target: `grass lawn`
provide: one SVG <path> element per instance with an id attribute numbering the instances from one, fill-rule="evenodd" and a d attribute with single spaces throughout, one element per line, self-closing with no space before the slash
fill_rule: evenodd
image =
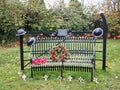
<path id="1" fill-rule="evenodd" d="M 57 78 L 60 74 L 60 72 L 42 72 L 35 76 L 35 78 L 31 79 L 30 76 L 30 70 L 26 69 L 25 72 L 27 76 L 26 81 L 22 80 L 18 75 L 19 72 L 21 72 L 20 67 L 19 48 L 0 48 L 0 90 L 120 90 L 120 52 L 119 53 L 120 47 L 120 40 L 107 40 L 107 67 L 105 72 L 101 67 L 102 65 L 101 61 L 97 61 L 96 64 L 95 76 L 98 80 L 98 83 L 92 82 L 90 80 L 90 75 L 89 73 L 77 72 L 70 72 L 68 71 L 64 73 L 65 78 L 63 81 L 59 81 Z M 43 78 L 42 80 L 42 74 L 45 73 L 49 76 L 49 77 L 47 81 L 46 82 Z M 69 75 L 71 75 L 75 76 L 75 80 L 74 78 L 70 83 L 67 79 Z M 81 76 L 84 80 L 83 82 L 79 82 L 78 79 Z"/>

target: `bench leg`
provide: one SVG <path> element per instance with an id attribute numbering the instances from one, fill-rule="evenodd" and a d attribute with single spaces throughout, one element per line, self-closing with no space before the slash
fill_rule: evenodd
<path id="1" fill-rule="evenodd" d="M 94 60 L 94 68 L 95 70 L 96 63 Z"/>
<path id="2" fill-rule="evenodd" d="M 33 78 L 33 71 L 31 66 L 31 78 Z"/>
<path id="3" fill-rule="evenodd" d="M 92 67 L 91 74 L 91 81 L 93 81 L 94 75 L 94 67 Z"/>
<path id="4" fill-rule="evenodd" d="M 63 79 L 63 73 L 64 67 L 64 63 L 62 61 L 61 70 L 61 76 Z"/>
<path id="5" fill-rule="evenodd" d="M 61 76 L 63 79 L 63 69 L 61 67 Z"/>

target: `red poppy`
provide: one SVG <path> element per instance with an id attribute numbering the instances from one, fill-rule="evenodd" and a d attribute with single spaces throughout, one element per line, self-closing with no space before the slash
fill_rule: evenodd
<path id="1" fill-rule="evenodd" d="M 32 60 L 32 64 L 45 64 L 47 61 L 47 59 L 45 58 L 35 58 Z"/>

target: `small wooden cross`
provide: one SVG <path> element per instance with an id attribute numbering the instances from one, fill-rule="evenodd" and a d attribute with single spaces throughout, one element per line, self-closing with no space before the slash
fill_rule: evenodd
<path id="1" fill-rule="evenodd" d="M 95 83 L 98 83 L 97 78 L 94 77 L 93 80 Z"/>
<path id="2" fill-rule="evenodd" d="M 48 79 L 48 76 L 45 74 L 43 77 L 45 81 Z"/>
<path id="3" fill-rule="evenodd" d="M 23 72 L 22 77 L 22 78 L 25 82 L 26 80 L 26 76 Z"/>
<path id="4" fill-rule="evenodd" d="M 59 75 L 57 79 L 59 80 L 62 80 L 62 77 L 60 76 Z"/>
<path id="5" fill-rule="evenodd" d="M 73 77 L 71 76 L 69 76 L 68 79 L 70 82 L 72 81 Z"/>
<path id="6" fill-rule="evenodd" d="M 80 77 L 78 78 L 79 82 L 82 82 L 84 80 L 82 79 L 84 78 Z"/>

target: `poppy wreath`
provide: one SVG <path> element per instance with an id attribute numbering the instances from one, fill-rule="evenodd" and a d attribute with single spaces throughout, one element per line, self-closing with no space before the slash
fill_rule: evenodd
<path id="1" fill-rule="evenodd" d="M 67 49 L 63 46 L 61 45 L 57 45 L 57 46 L 51 49 L 50 52 L 50 59 L 55 62 L 59 61 L 63 62 L 68 59 L 69 54 Z"/>

